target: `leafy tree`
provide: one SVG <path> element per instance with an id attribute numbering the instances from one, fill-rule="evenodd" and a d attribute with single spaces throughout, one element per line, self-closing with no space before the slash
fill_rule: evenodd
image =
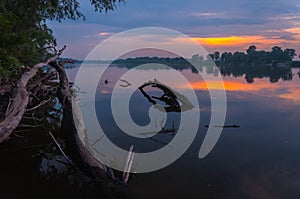
<path id="1" fill-rule="evenodd" d="M 279 61 L 281 60 L 283 55 L 283 51 L 282 51 L 281 47 L 277 46 L 274 46 L 271 51 L 272 60 L 275 61 Z"/>
<path id="2" fill-rule="evenodd" d="M 207 60 L 210 59 L 213 61 L 215 60 L 214 54 L 208 54 L 206 58 Z"/>
<path id="3" fill-rule="evenodd" d="M 255 45 L 251 45 L 246 51 L 248 56 L 248 62 L 256 62 L 257 58 L 257 53 L 256 49 L 257 49 Z"/>
<path id="4" fill-rule="evenodd" d="M 225 63 L 243 64 L 248 63 L 246 64 L 251 64 L 256 63 L 254 64 L 266 63 L 277 62 L 288 61 L 292 61 L 295 56 L 297 56 L 295 49 L 292 49 L 288 48 L 284 50 L 279 46 L 275 46 L 270 50 L 272 51 L 263 51 L 265 50 L 257 51 L 256 45 L 252 45 L 246 50 L 247 54 L 243 52 L 236 52 L 233 54 L 229 52 L 225 52 L 221 55 L 220 62 Z M 212 54 L 214 59 L 215 59 L 215 54 Z"/>
<path id="5" fill-rule="evenodd" d="M 46 25 L 46 20 L 56 20 L 60 22 L 65 19 L 70 19 L 75 20 L 80 19 L 84 19 L 84 15 L 80 11 L 80 3 L 76 0 L 1 0 L 0 3 L 0 76 L 11 74 L 10 70 L 18 70 L 17 66 L 25 65 L 29 66 L 34 64 L 43 60 L 52 53 L 55 46 L 57 45 L 51 29 Z M 91 5 L 95 7 L 95 11 L 99 12 L 113 10 L 116 8 L 116 3 L 124 0 L 90 0 Z"/>
<path id="6" fill-rule="evenodd" d="M 224 63 L 227 63 L 232 61 L 232 56 L 233 56 L 231 52 L 226 52 L 222 53 L 221 57 L 221 61 Z"/>
<path id="7" fill-rule="evenodd" d="M 291 60 L 296 56 L 297 56 L 295 49 L 290 49 L 288 48 L 284 50 L 284 53 L 288 56 L 289 56 Z"/>
<path id="8" fill-rule="evenodd" d="M 246 51 L 248 55 L 251 55 L 252 53 L 252 55 L 256 53 L 256 49 L 258 48 L 254 45 L 253 45 L 249 46 L 249 47 Z"/>
<path id="9" fill-rule="evenodd" d="M 220 54 L 217 50 L 215 53 L 214 51 L 214 61 L 219 61 L 220 59 Z"/>
<path id="10" fill-rule="evenodd" d="M 232 60 L 233 58 L 234 62 L 239 63 L 243 63 L 247 62 L 247 55 L 245 53 L 241 52 L 235 52 L 233 55 Z"/>

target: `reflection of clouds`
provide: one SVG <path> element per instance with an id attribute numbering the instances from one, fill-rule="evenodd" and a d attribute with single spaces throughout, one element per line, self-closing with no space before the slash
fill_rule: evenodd
<path id="1" fill-rule="evenodd" d="M 284 94 L 278 95 L 282 98 L 291 99 L 291 100 L 300 101 L 300 89 L 299 87 L 297 88 L 291 88 L 287 91 L 289 92 Z"/>
<path id="2" fill-rule="evenodd" d="M 297 80 L 289 81 L 282 81 L 275 83 L 270 83 L 268 79 L 256 79 L 254 83 L 250 84 L 246 83 L 244 79 L 236 79 L 223 77 L 223 85 L 216 81 L 209 81 L 205 83 L 204 81 L 199 81 L 191 82 L 190 85 L 179 85 L 178 87 L 183 89 L 187 89 L 191 87 L 196 90 L 222 90 L 223 88 L 227 91 L 233 91 L 252 92 L 275 97 L 280 98 L 288 99 L 300 102 L 300 84 Z"/>
<path id="3" fill-rule="evenodd" d="M 289 198 L 293 198 L 299 193 L 300 181 L 297 176 L 299 172 L 297 171 L 297 167 L 289 165 L 285 163 L 281 163 L 273 165 L 267 165 L 258 169 L 255 173 L 251 173 L 246 171 L 240 174 L 240 185 L 241 191 L 252 198 L 259 199 L 274 199 Z"/>
<path id="4" fill-rule="evenodd" d="M 109 90 L 108 90 L 101 89 L 100 92 L 102 94 L 109 94 L 113 92 Z"/>
<path id="5" fill-rule="evenodd" d="M 259 91 L 265 89 L 274 89 L 278 88 L 278 84 L 271 84 L 267 82 L 259 80 L 255 81 L 255 85 L 246 83 L 243 79 L 229 79 L 227 80 L 223 79 L 223 85 L 219 84 L 221 83 L 216 81 L 211 81 L 203 82 L 205 81 L 196 82 L 192 82 L 190 83 L 193 89 L 198 90 L 209 90 L 207 89 L 216 90 L 222 90 L 223 88 L 227 91 L 247 91 L 249 92 L 254 91 Z M 188 88 L 187 85 L 181 85 L 180 87 L 184 88 Z"/>

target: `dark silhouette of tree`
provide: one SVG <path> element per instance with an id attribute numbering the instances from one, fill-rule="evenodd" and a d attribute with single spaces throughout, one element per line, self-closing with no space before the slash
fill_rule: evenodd
<path id="1" fill-rule="evenodd" d="M 290 49 L 288 48 L 284 50 L 284 53 L 289 56 L 291 60 L 296 56 L 297 56 L 295 49 Z"/>
<path id="2" fill-rule="evenodd" d="M 246 51 L 248 55 L 255 54 L 256 52 L 257 47 L 254 45 L 253 45 L 249 46 L 249 47 Z"/>
<path id="3" fill-rule="evenodd" d="M 206 59 L 210 59 L 214 61 L 215 59 L 215 58 L 214 54 L 208 54 L 206 58 Z"/>
<path id="4" fill-rule="evenodd" d="M 221 56 L 221 62 L 226 63 L 233 61 L 232 60 L 232 53 L 230 52 L 224 52 Z"/>
<path id="5" fill-rule="evenodd" d="M 274 46 L 271 51 L 271 56 L 273 61 L 277 62 L 284 61 L 291 61 L 296 54 L 294 49 L 287 49 L 283 51 L 282 48 L 278 46 Z"/>
<path id="6" fill-rule="evenodd" d="M 219 61 L 220 59 L 220 53 L 217 51 L 215 51 L 214 54 L 214 61 Z"/>
<path id="7" fill-rule="evenodd" d="M 248 62 L 254 62 L 256 61 L 257 53 L 256 49 L 257 49 L 255 45 L 253 45 L 249 46 L 250 47 L 246 50 L 248 57 Z"/>
<path id="8" fill-rule="evenodd" d="M 232 59 L 234 63 L 243 63 L 247 62 L 247 55 L 245 53 L 241 52 L 235 52 L 233 55 Z"/>
<path id="9" fill-rule="evenodd" d="M 55 54 L 53 49 L 56 45 L 56 41 L 52 33 L 52 30 L 47 26 L 46 21 L 49 20 L 56 20 L 60 22 L 65 19 L 69 19 L 73 20 L 80 19 L 84 19 L 84 15 L 80 11 L 80 3 L 76 0 L 56 0 L 46 1 L 30 0 L 32 1 L 24 0 L 1 0 L 0 3 L 0 69 L 0 76 L 6 75 L 18 66 L 25 65 L 27 66 L 35 64 L 42 61 L 51 54 L 51 55 Z M 90 3 L 94 6 L 95 10 L 99 12 L 113 10 L 116 8 L 116 3 L 124 0 L 91 0 Z"/>
<path id="10" fill-rule="evenodd" d="M 295 49 L 292 49 L 288 48 L 283 51 L 281 47 L 277 46 L 274 46 L 271 51 L 263 51 L 265 50 L 257 51 L 256 45 L 251 45 L 246 51 L 247 55 L 243 52 L 235 52 L 234 54 L 226 52 L 222 53 L 221 58 L 218 60 L 223 64 L 229 64 L 229 63 L 238 65 L 245 64 L 251 64 L 270 63 L 285 62 L 292 61 L 295 56 L 297 56 Z M 214 61 L 216 61 L 216 55 L 214 54 L 210 56 L 214 57 Z"/>

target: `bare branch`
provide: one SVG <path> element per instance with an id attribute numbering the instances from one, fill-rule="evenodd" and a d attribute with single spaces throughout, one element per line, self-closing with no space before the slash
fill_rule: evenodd
<path id="1" fill-rule="evenodd" d="M 27 111 L 32 111 L 42 106 L 47 103 L 52 99 L 50 97 L 48 100 L 44 100 L 40 103 L 34 107 L 31 108 L 26 110 Z"/>
<path id="2" fill-rule="evenodd" d="M 26 110 L 29 100 L 29 94 L 27 90 L 28 83 L 37 73 L 39 69 L 47 65 L 52 62 L 56 61 L 58 58 L 66 48 L 66 46 L 64 46 L 55 56 L 51 57 L 44 62 L 43 63 L 39 63 L 35 65 L 28 71 L 23 74 L 17 83 L 17 87 L 12 96 L 15 100 L 13 100 L 7 112 L 8 113 L 3 121 L 0 122 L 0 143 L 8 139 L 9 136 L 19 124 Z"/>
<path id="3" fill-rule="evenodd" d="M 65 158 L 68 162 L 69 163 L 72 165 L 74 165 L 64 152 L 57 141 L 56 140 L 52 133 L 50 131 L 48 132 L 53 140 L 60 151 Z"/>

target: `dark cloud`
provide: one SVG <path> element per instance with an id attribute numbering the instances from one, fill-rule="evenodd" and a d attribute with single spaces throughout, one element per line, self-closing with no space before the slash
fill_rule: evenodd
<path id="1" fill-rule="evenodd" d="M 299 0 L 211 0 L 207 1 L 191 0 L 180 1 L 172 0 L 125 0 L 125 3 L 117 4 L 117 10 L 106 13 L 95 13 L 93 8 L 89 5 L 89 1 L 81 0 L 81 7 L 82 11 L 86 16 L 86 22 L 65 22 L 65 24 L 90 24 L 90 29 L 85 29 L 73 31 L 71 35 L 67 40 L 71 41 L 71 38 L 83 38 L 92 35 L 96 35 L 100 32 L 118 32 L 133 28 L 149 26 L 163 27 L 173 29 L 192 36 L 219 36 L 242 35 L 251 35 L 276 36 L 283 39 L 292 40 L 296 39 L 294 33 L 283 32 L 286 29 L 294 27 L 294 22 L 300 21 L 298 17 L 300 12 Z M 65 28 L 55 28 L 56 35 L 65 35 L 68 30 Z M 269 30 L 280 30 L 276 32 L 272 32 Z M 55 26 L 64 26 L 64 24 Z M 60 36 L 57 40 L 60 41 Z"/>
<path id="2" fill-rule="evenodd" d="M 290 0 L 286 1 L 280 0 L 249 0 L 245 1 L 235 0 L 224 0 L 226 1 L 213 0 L 202 2 L 195 0 L 180 1 L 168 0 L 153 0 L 149 1 L 141 0 L 131 0 L 125 2 L 125 5 L 121 4 L 118 7 L 116 11 L 103 14 L 94 13 L 92 7 L 88 6 L 88 2 L 84 1 L 82 7 L 87 19 L 86 23 L 93 23 L 108 26 L 113 26 L 117 27 L 121 30 L 137 27 L 150 26 L 156 26 L 172 28 L 181 26 L 185 27 L 204 26 L 209 26 L 240 25 L 266 25 L 266 26 L 276 20 L 276 16 L 280 16 L 293 13 L 297 14 L 299 12 L 300 8 Z M 216 13 L 213 16 L 205 15 L 205 13 Z M 199 16 L 195 16 L 195 12 Z M 204 12 L 204 16 L 200 14 Z"/>

